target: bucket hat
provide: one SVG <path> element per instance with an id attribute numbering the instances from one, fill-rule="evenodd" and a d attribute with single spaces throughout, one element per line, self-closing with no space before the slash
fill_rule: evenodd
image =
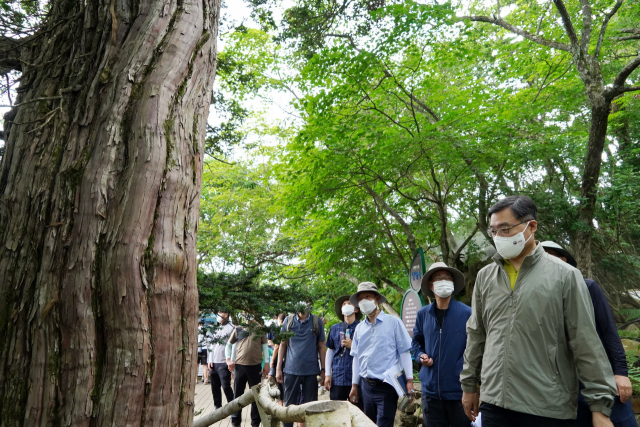
<path id="1" fill-rule="evenodd" d="M 448 266 L 443 262 L 436 262 L 431 265 L 428 270 L 423 277 L 421 281 L 421 288 L 423 295 L 426 295 L 431 298 L 436 298 L 433 292 L 430 288 L 429 282 L 431 277 L 436 271 L 443 270 L 448 271 L 453 277 L 454 286 L 454 290 L 452 295 L 454 295 L 461 291 L 465 286 L 465 278 L 462 272 L 454 268 Z"/>
<path id="2" fill-rule="evenodd" d="M 577 267 L 577 263 L 574 257 L 565 249 L 560 245 L 552 241 L 545 241 L 541 243 L 541 247 L 551 249 L 557 253 L 561 256 L 567 258 L 567 263 L 575 268 Z"/>
<path id="3" fill-rule="evenodd" d="M 364 292 L 372 292 L 380 296 L 379 304 L 387 301 L 386 297 L 379 292 L 377 287 L 374 283 L 370 282 L 363 282 L 358 285 L 357 291 L 349 298 L 350 302 L 354 307 L 359 308 L 358 301 L 358 297 L 359 293 Z"/>
<path id="4" fill-rule="evenodd" d="M 338 298 L 335 303 L 334 309 L 337 316 L 340 320 L 344 322 L 344 316 L 341 311 L 342 305 L 345 301 L 350 299 L 350 295 L 345 295 Z M 357 320 L 361 320 L 362 318 L 362 312 L 358 311 L 355 315 Z M 356 307 L 358 306 L 353 306 Z"/>

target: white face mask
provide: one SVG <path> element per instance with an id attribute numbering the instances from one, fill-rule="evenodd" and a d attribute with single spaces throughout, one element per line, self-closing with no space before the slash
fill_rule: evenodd
<path id="1" fill-rule="evenodd" d="M 359 302 L 359 306 L 361 310 L 361 311 L 367 315 L 373 312 L 374 312 L 377 307 L 375 300 L 370 300 L 364 299 Z"/>
<path id="2" fill-rule="evenodd" d="M 343 306 L 342 306 L 341 310 L 343 315 L 345 316 L 349 316 L 353 314 L 355 309 L 352 305 L 348 304 Z"/>
<path id="3" fill-rule="evenodd" d="M 433 290 L 434 294 L 441 298 L 447 298 L 453 293 L 454 289 L 454 282 L 447 280 L 440 280 L 433 283 Z"/>
<path id="4" fill-rule="evenodd" d="M 516 235 L 509 237 L 495 236 L 494 241 L 496 248 L 497 252 L 505 259 L 511 259 L 516 257 L 520 255 L 524 248 L 526 244 L 533 235 L 532 233 L 529 238 L 525 240 L 524 233 L 530 223 L 527 223 L 527 225 L 523 231 L 516 234 Z"/>

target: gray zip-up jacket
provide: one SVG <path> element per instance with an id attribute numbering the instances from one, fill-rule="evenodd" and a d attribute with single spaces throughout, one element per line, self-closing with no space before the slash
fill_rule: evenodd
<path id="1" fill-rule="evenodd" d="M 581 392 L 593 412 L 601 412 L 608 416 L 617 390 L 612 370 L 595 328 L 593 310 L 589 294 L 581 273 L 566 263 L 545 253 L 539 243 L 536 248 L 523 262 L 513 290 L 501 256 L 495 255 L 493 263 L 485 267 L 478 273 L 472 300 L 472 313 L 467 324 L 467 344 L 464 356 L 464 365 L 460 376 L 463 392 L 475 392 L 481 383 L 481 400 L 514 411 L 559 419 L 576 419 L 579 377 L 586 388 Z"/>

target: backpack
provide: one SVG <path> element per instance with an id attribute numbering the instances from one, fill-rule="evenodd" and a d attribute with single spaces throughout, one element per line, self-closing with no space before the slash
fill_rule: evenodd
<path id="1" fill-rule="evenodd" d="M 315 315 L 311 314 L 309 315 L 312 316 L 313 327 L 313 331 L 317 338 L 319 334 L 319 317 Z M 293 320 L 295 314 L 291 314 L 288 318 L 285 330 L 287 331 L 285 332 L 290 332 Z"/>

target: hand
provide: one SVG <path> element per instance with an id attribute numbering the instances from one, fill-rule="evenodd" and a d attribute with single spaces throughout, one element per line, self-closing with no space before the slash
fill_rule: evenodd
<path id="1" fill-rule="evenodd" d="M 214 363 L 208 363 L 208 368 L 212 370 L 214 369 L 213 364 Z"/>
<path id="2" fill-rule="evenodd" d="M 227 364 L 228 368 L 230 372 L 234 372 L 235 367 L 235 363 L 230 361 L 228 361 Z"/>
<path id="3" fill-rule="evenodd" d="M 473 393 L 463 392 L 462 403 L 464 411 L 467 416 L 470 420 L 475 422 L 476 418 L 478 414 L 479 400 L 479 395 L 477 392 Z"/>
<path id="4" fill-rule="evenodd" d="M 622 403 L 626 403 L 631 397 L 632 393 L 632 387 L 629 378 L 625 376 L 619 375 L 615 375 L 615 380 L 619 396 Z"/>
<path id="5" fill-rule="evenodd" d="M 412 379 L 410 380 L 408 379 L 406 383 L 407 393 L 407 395 L 412 396 L 412 393 L 415 392 L 413 381 Z M 412 399 L 413 401 L 413 396 Z"/>
<path id="6" fill-rule="evenodd" d="M 330 376 L 325 376 L 324 386 L 326 390 L 330 390 L 331 388 L 332 381 L 332 377 Z"/>
<path id="7" fill-rule="evenodd" d="M 609 417 L 600 412 L 592 412 L 592 421 L 593 427 L 613 427 L 613 425 Z"/>
<path id="8" fill-rule="evenodd" d="M 345 348 L 351 349 L 352 345 L 352 340 L 350 338 L 346 338 L 341 341 L 341 345 L 347 347 Z"/>
<path id="9" fill-rule="evenodd" d="M 268 377 L 270 369 L 269 363 L 268 365 L 266 362 L 263 368 L 262 375 L 263 379 L 264 378 Z"/>
<path id="10" fill-rule="evenodd" d="M 282 369 L 278 368 L 276 374 L 276 381 L 279 383 L 283 383 L 283 374 Z"/>
<path id="11" fill-rule="evenodd" d="M 432 366 L 434 362 L 432 358 L 431 358 L 426 354 L 422 354 L 420 357 L 420 361 L 422 365 L 426 367 L 430 367 Z"/>
<path id="12" fill-rule="evenodd" d="M 352 384 L 352 386 L 351 390 L 349 394 L 349 401 L 354 404 L 358 403 L 358 388 L 356 384 Z"/>

